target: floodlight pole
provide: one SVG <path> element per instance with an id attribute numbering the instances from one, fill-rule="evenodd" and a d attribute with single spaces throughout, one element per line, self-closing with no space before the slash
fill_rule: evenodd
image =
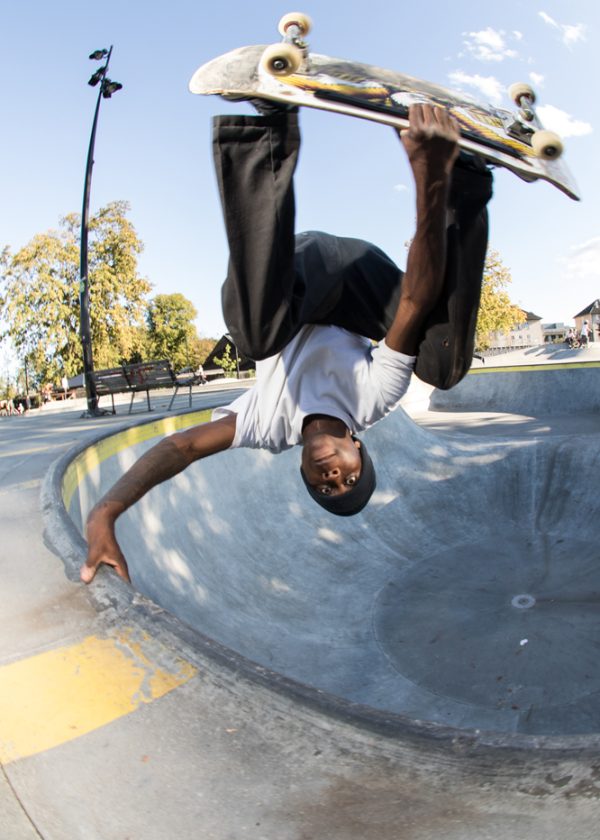
<path id="1" fill-rule="evenodd" d="M 94 74 L 97 78 L 97 82 L 90 80 L 90 84 L 100 83 L 91 132 L 86 166 L 81 223 L 80 270 L 80 336 L 82 345 L 84 378 L 86 390 L 87 404 L 87 410 L 83 416 L 91 417 L 103 415 L 109 413 L 98 408 L 98 396 L 94 381 L 91 375 L 94 370 L 92 348 L 90 310 L 90 300 L 88 270 L 88 234 L 90 197 L 95 141 L 100 105 L 108 80 L 106 75 L 113 47 L 108 50 L 99 51 L 106 56 L 105 66 Z"/>

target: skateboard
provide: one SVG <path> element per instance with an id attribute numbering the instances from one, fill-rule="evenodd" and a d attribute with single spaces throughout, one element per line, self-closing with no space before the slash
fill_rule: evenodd
<path id="1" fill-rule="evenodd" d="M 289 13 L 279 21 L 280 43 L 241 47 L 218 57 L 201 66 L 190 79 L 189 88 L 193 94 L 218 95 L 231 100 L 262 98 L 289 105 L 310 107 L 361 118 L 400 128 L 408 127 L 408 107 L 413 103 L 428 103 L 448 109 L 458 122 L 461 134 L 460 146 L 496 165 L 510 170 L 526 181 L 545 180 L 576 201 L 580 198 L 576 183 L 562 157 L 563 146 L 559 136 L 544 129 L 535 111 L 535 91 L 527 84 L 512 85 L 508 92 L 516 106 L 514 111 L 480 103 L 469 96 L 417 78 L 371 65 L 348 61 L 310 52 L 305 37 L 311 29 L 310 19 L 301 13 Z"/>

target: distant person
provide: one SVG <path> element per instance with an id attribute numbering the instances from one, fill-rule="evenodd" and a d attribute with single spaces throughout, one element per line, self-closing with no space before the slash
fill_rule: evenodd
<path id="1" fill-rule="evenodd" d="M 575 330 L 572 328 L 570 328 L 567 333 L 566 336 L 566 342 L 571 349 L 573 348 L 576 339 Z"/>
<path id="2" fill-rule="evenodd" d="M 589 324 L 587 320 L 584 320 L 582 327 L 580 331 L 580 342 L 583 347 L 587 347 L 589 338 Z"/>
<path id="3" fill-rule="evenodd" d="M 416 104 L 409 109 L 409 128 L 399 134 L 414 177 L 416 192 L 416 226 L 404 273 L 380 249 L 367 242 L 316 232 L 294 235 L 295 209 L 293 179 L 300 143 L 297 114 L 278 110 L 259 116 L 216 117 L 214 128 L 214 156 L 230 251 L 229 268 L 222 295 L 225 323 L 239 351 L 256 362 L 256 384 L 228 406 L 213 413 L 213 421 L 167 437 L 142 456 L 93 508 L 87 520 L 88 558 L 80 574 L 89 583 L 102 563 L 112 566 L 122 578 L 129 579 L 127 564 L 115 538 L 115 520 L 154 486 L 178 474 L 195 461 L 233 447 L 265 448 L 275 453 L 301 444 L 301 477 L 311 498 L 332 514 L 347 516 L 358 513 L 368 502 L 375 487 L 375 469 L 365 446 L 356 436 L 395 409 L 407 389 L 413 370 L 422 380 L 446 389 L 455 385 L 470 368 L 488 234 L 486 205 L 492 194 L 492 175 L 481 160 L 463 154 L 458 160 L 458 125 L 446 109 Z"/>
<path id="4" fill-rule="evenodd" d="M 204 373 L 203 367 L 200 363 L 194 373 L 195 378 L 198 380 L 201 385 L 207 384 L 208 381 Z"/>

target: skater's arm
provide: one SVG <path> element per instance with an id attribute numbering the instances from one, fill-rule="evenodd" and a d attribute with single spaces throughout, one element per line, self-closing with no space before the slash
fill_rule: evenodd
<path id="1" fill-rule="evenodd" d="M 225 417 L 167 437 L 143 455 L 116 483 L 93 508 L 87 518 L 86 533 L 88 544 L 88 557 L 80 572 L 81 579 L 87 584 L 92 581 L 101 563 L 112 566 L 121 578 L 130 581 L 126 560 L 115 537 L 115 523 L 118 517 L 155 486 L 183 471 L 193 462 L 229 448 L 235 436 L 236 414 L 230 414 Z"/>
<path id="2" fill-rule="evenodd" d="M 457 143 L 459 134 L 456 122 L 445 109 L 425 105 L 414 105 L 409 108 L 410 127 L 400 135 L 414 175 L 416 191 L 416 228 L 409 252 L 398 308 L 393 322 L 386 336 L 386 343 L 392 350 L 415 356 L 426 320 L 441 294 L 445 271 L 446 253 L 447 203 L 453 165 L 458 153 Z"/>

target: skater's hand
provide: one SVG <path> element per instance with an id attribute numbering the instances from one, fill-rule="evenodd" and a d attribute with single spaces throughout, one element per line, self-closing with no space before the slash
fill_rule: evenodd
<path id="1" fill-rule="evenodd" d="M 458 142 L 460 135 L 458 123 L 445 108 L 424 104 L 414 104 L 409 107 L 409 128 L 401 130 L 399 134 L 416 178 L 423 176 L 449 176 L 459 152 Z"/>
<path id="2" fill-rule="evenodd" d="M 110 510 L 105 508 L 94 509 L 89 515 L 86 526 L 86 533 L 88 544 L 88 554 L 86 562 L 81 566 L 80 577 L 84 583 L 89 583 L 93 580 L 100 565 L 105 564 L 114 568 L 118 576 L 130 583 L 130 579 L 126 560 L 118 544 L 115 534 L 115 518 L 111 514 Z"/>

